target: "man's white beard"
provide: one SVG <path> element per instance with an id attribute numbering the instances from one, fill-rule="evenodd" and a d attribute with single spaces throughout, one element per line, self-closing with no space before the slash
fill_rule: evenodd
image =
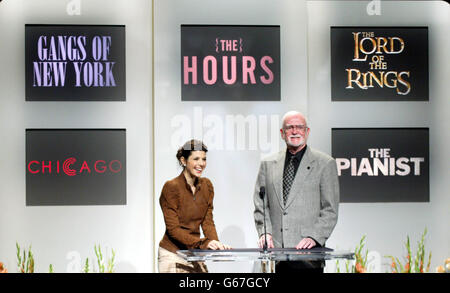
<path id="1" fill-rule="evenodd" d="M 287 145 L 291 147 L 296 147 L 296 148 L 301 146 L 305 144 L 305 138 L 301 136 L 289 136 L 291 137 L 288 137 L 287 141 Z M 299 143 L 295 144 L 290 141 L 290 138 L 293 137 L 297 137 L 301 139 Z"/>

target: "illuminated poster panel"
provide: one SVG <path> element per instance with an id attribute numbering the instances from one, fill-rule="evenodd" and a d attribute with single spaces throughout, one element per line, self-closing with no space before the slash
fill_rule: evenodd
<path id="1" fill-rule="evenodd" d="M 332 155 L 336 160 L 340 184 L 341 202 L 429 202 L 429 128 L 334 128 L 332 132 Z"/>
<path id="2" fill-rule="evenodd" d="M 78 205 L 126 205 L 126 129 L 26 129 L 26 206 Z"/>
<path id="3" fill-rule="evenodd" d="M 280 72 L 280 26 L 242 26 L 220 25 L 181 25 L 181 101 L 281 101 L 280 86 L 281 79 Z"/>
<path id="4" fill-rule="evenodd" d="M 331 27 L 331 95 L 332 101 L 429 101 L 428 42 L 428 27 Z"/>
<path id="5" fill-rule="evenodd" d="M 25 43 L 26 101 L 126 101 L 125 56 L 125 26 L 120 25 L 25 25 Z"/>

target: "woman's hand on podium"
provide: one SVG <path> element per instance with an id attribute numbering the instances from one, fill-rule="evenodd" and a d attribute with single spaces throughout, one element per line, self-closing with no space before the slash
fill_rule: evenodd
<path id="1" fill-rule="evenodd" d="M 216 240 L 212 240 L 208 243 L 207 247 L 208 249 L 215 250 L 220 250 L 231 249 L 231 246 L 224 244 Z"/>
<path id="2" fill-rule="evenodd" d="M 272 236 L 271 234 L 266 234 L 267 237 L 263 236 L 265 235 L 263 234 L 258 241 L 258 244 L 259 248 L 264 248 L 265 238 L 267 238 L 267 248 L 274 248 L 274 246 Z"/>

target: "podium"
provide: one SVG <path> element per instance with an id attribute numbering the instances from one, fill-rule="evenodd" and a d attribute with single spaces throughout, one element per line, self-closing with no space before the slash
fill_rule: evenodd
<path id="1" fill-rule="evenodd" d="M 187 261 L 212 261 L 216 262 L 243 261 L 260 261 L 262 266 L 262 271 L 266 273 L 275 273 L 275 261 L 315 261 L 322 260 L 345 259 L 354 259 L 354 253 L 347 251 L 335 251 L 329 248 L 323 247 L 318 247 L 310 249 L 304 249 L 298 250 L 294 248 L 274 248 L 265 250 L 257 248 L 244 248 L 225 250 L 200 250 L 196 249 L 190 250 L 178 250 L 177 254 Z"/>

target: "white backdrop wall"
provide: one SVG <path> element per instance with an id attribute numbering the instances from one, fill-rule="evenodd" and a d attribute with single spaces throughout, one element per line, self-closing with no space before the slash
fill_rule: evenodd
<path id="1" fill-rule="evenodd" d="M 190 1 L 171 0 L 169 1 L 155 1 L 155 122 L 155 246 L 156 250 L 165 230 L 164 222 L 159 204 L 159 196 L 164 182 L 177 176 L 181 171 L 175 157 L 176 151 L 184 142 L 193 137 L 202 139 L 209 148 L 208 157 L 208 165 L 204 175 L 212 181 L 215 189 L 214 216 L 219 239 L 237 248 L 248 247 L 256 247 L 257 236 L 253 220 L 253 192 L 261 156 L 282 147 L 279 135 L 279 121 L 284 112 L 294 108 L 307 113 L 306 86 L 306 1 L 251 0 L 245 1 L 237 0 L 223 1 L 219 0 L 207 1 L 198 0 Z M 262 25 L 280 25 L 281 45 L 281 102 L 181 102 L 180 59 L 180 28 L 181 24 Z M 220 264 L 211 263 L 208 268 L 213 272 L 235 271 L 240 272 L 252 271 L 253 267 L 252 263 Z M 240 135 L 238 128 L 245 129 L 245 135 Z M 247 124 L 236 122 L 241 119 L 245 120 Z"/>
<path id="2" fill-rule="evenodd" d="M 445 76 L 449 75 L 449 22 L 450 6 L 442 1 L 380 1 L 381 15 L 370 15 L 366 12 L 369 1 L 308 1 L 308 110 L 311 127 L 318 133 L 310 139 L 310 143 L 326 151 L 331 153 L 331 128 L 374 127 L 429 127 L 430 135 L 430 203 L 341 203 L 338 223 L 328 243 L 330 247 L 345 249 L 354 249 L 363 235 L 366 235 L 366 246 L 369 250 L 378 252 L 381 257 L 381 272 L 387 272 L 390 260 L 382 257 L 388 255 L 398 256 L 401 260 L 406 254 L 404 246 L 408 234 L 411 239 L 411 244 L 414 250 L 425 228 L 427 228 L 426 249 L 433 252 L 431 267 L 432 271 L 450 255 L 450 199 L 447 194 L 450 187 L 448 148 L 450 148 L 449 123 L 450 106 Z M 330 26 L 428 26 L 429 36 L 429 102 L 331 102 L 330 57 Z M 331 263 L 329 270 L 335 269 Z"/>
<path id="3" fill-rule="evenodd" d="M 101 244 L 104 253 L 112 248 L 116 251 L 116 272 L 152 272 L 151 219 L 152 215 L 151 200 L 151 126 L 151 1 L 133 0 L 133 6 L 128 1 L 110 0 L 71 1 L 51 0 L 32 1 L 28 0 L 7 0 L 0 3 L 0 134 L 1 138 L 0 189 L 0 259 L 11 272 L 16 272 L 15 241 L 27 249 L 30 244 L 35 255 L 36 272 L 46 272 L 52 263 L 56 272 L 80 271 L 86 257 L 95 260 L 94 245 Z M 25 207 L 25 128 L 126 128 L 127 150 L 127 206 L 81 206 Z M 126 26 L 126 102 L 25 102 L 25 24 L 109 24 Z M 68 15 L 66 6 L 72 2 L 81 4 L 81 15 Z"/>

